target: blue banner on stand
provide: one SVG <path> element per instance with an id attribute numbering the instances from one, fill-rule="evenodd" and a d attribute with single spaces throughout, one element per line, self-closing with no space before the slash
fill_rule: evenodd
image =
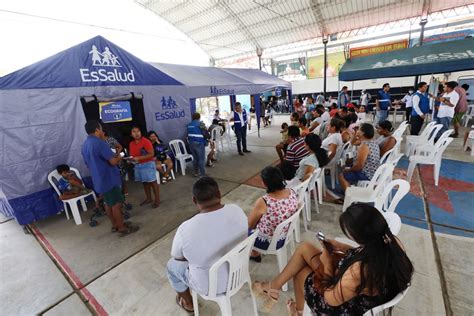
<path id="1" fill-rule="evenodd" d="M 116 102 L 99 102 L 100 119 L 105 123 L 110 123 L 121 122 L 132 121 L 132 116 L 131 109 L 129 101 L 120 101 Z"/>

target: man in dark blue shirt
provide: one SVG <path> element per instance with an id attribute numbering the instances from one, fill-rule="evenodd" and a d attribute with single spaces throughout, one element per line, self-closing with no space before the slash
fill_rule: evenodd
<path id="1" fill-rule="evenodd" d="M 383 121 L 387 120 L 389 111 L 391 104 L 391 97 L 389 93 L 390 87 L 391 86 L 387 83 L 383 84 L 383 89 L 377 92 L 376 105 L 376 114 L 377 118 L 376 123 L 377 124 Z"/>
<path id="2" fill-rule="evenodd" d="M 88 136 L 82 147 L 82 155 L 85 162 L 90 171 L 95 191 L 99 194 L 103 196 L 106 212 L 112 224 L 112 232 L 119 232 L 123 235 L 129 234 L 138 230 L 138 227 L 124 224 L 122 213 L 122 205 L 124 198 L 121 189 L 121 179 L 120 172 L 117 165 L 120 163 L 121 159 L 120 153 L 116 153 L 112 152 L 109 146 L 104 140 L 104 134 L 102 127 L 98 121 L 89 121 L 84 125 Z"/>
<path id="3" fill-rule="evenodd" d="M 346 107 L 349 102 L 350 104 L 350 98 L 348 94 L 348 87 L 344 85 L 338 95 L 337 103 L 337 107 L 339 108 Z"/>

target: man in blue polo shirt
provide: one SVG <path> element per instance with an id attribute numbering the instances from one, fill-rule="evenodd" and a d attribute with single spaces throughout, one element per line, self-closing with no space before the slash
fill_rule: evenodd
<path id="1" fill-rule="evenodd" d="M 377 124 L 388 119 L 388 114 L 391 104 L 391 97 L 389 93 L 390 87 L 391 86 L 387 83 L 383 84 L 383 89 L 377 92 L 376 105 L 376 114 L 377 118 L 376 123 Z"/>
<path id="2" fill-rule="evenodd" d="M 98 121 L 89 121 L 84 125 L 88 136 L 82 147 L 82 155 L 85 162 L 90 171 L 95 191 L 99 194 L 103 196 L 106 212 L 112 224 L 112 232 L 119 232 L 123 236 L 137 231 L 138 227 L 130 225 L 126 225 L 123 220 L 122 211 L 122 204 L 124 200 L 121 188 L 121 178 L 118 166 L 121 160 L 121 154 L 112 152 L 109 146 L 104 140 L 104 134 L 102 127 Z"/>
<path id="3" fill-rule="evenodd" d="M 339 108 L 346 107 L 349 102 L 350 104 L 350 98 L 348 94 L 348 87 L 344 85 L 338 95 L 337 103 L 337 107 Z"/>

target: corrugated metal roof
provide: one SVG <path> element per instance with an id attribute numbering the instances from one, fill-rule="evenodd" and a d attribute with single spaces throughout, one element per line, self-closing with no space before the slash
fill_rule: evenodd
<path id="1" fill-rule="evenodd" d="M 330 1 L 320 0 L 203 0 L 135 0 L 135 2 L 147 8 L 164 19 L 187 35 L 214 59 L 219 59 L 250 52 L 255 52 L 257 47 L 264 49 L 316 38 L 326 35 L 343 32 L 419 16 L 425 16 L 430 13 L 471 4 L 473 0 L 334 0 Z"/>

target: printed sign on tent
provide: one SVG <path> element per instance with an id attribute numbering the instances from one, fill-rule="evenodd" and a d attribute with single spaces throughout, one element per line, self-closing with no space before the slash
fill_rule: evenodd
<path id="1" fill-rule="evenodd" d="M 110 123 L 131 121 L 132 119 L 131 107 L 129 101 L 120 101 L 116 102 L 99 102 L 99 106 L 100 118 L 104 123 Z"/>

